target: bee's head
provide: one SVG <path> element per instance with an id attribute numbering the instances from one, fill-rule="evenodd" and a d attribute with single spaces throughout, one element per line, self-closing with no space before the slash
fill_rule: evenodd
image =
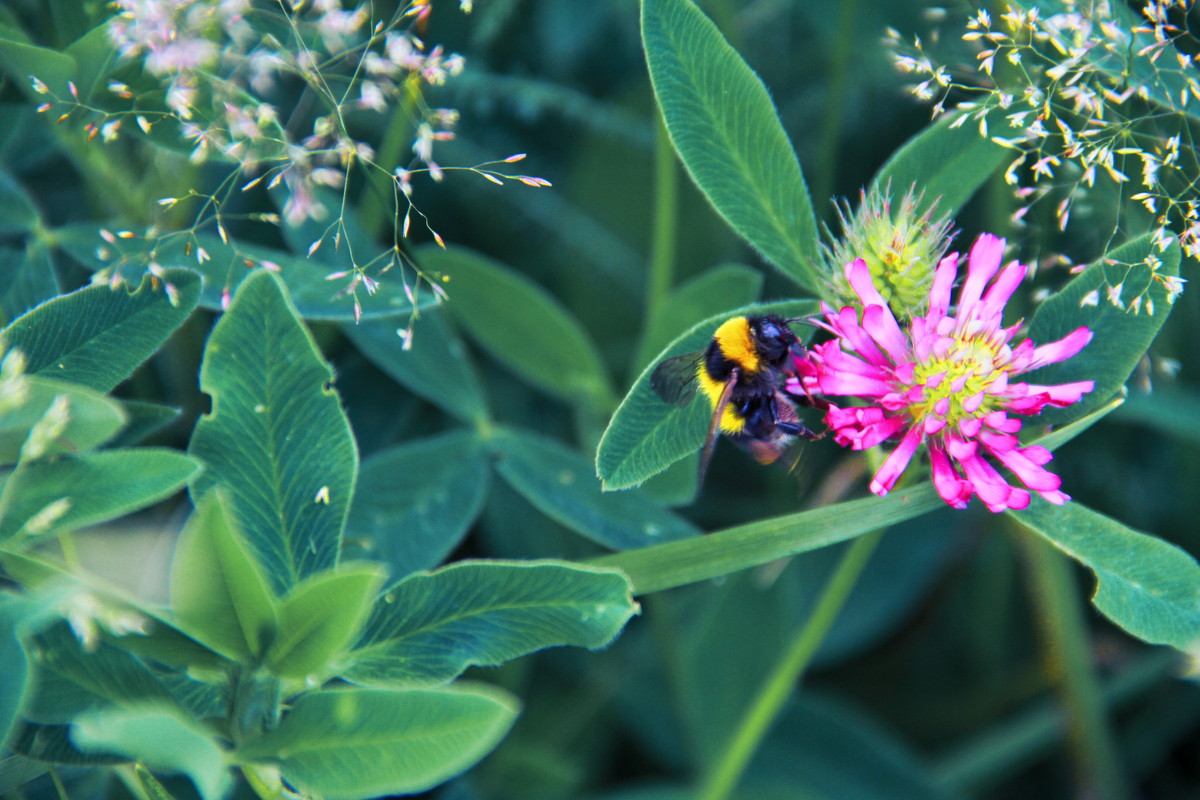
<path id="1" fill-rule="evenodd" d="M 803 348 L 795 334 L 788 325 L 788 321 L 773 315 L 749 318 L 750 328 L 760 357 L 767 363 L 778 365 L 791 353 L 803 353 Z"/>

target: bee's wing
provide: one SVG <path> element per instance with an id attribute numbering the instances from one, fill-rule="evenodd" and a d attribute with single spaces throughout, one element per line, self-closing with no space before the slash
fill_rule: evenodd
<path id="1" fill-rule="evenodd" d="M 704 350 L 666 359 L 657 365 L 650 376 L 650 384 L 655 393 L 665 402 L 681 406 L 686 405 L 695 396 L 697 373 L 700 358 L 704 355 Z"/>
<path id="2" fill-rule="evenodd" d="M 740 377 L 741 370 L 735 367 L 726 382 L 720 395 L 715 405 L 706 440 L 700 455 L 698 468 L 697 489 L 702 487 L 709 462 L 711 458 L 717 437 L 719 433 L 721 421 L 734 389 Z"/>

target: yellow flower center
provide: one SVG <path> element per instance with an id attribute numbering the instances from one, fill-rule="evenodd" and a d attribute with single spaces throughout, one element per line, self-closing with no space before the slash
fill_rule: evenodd
<path id="1" fill-rule="evenodd" d="M 986 392 L 1004 369 L 997 366 L 1003 355 L 1004 343 L 1001 338 L 990 334 L 977 334 L 963 338 L 956 338 L 948 352 L 916 365 L 912 386 L 924 386 L 924 398 L 909 407 L 909 413 L 914 420 L 921 420 L 931 416 L 944 419 L 951 427 L 964 419 L 983 417 L 997 408 L 997 400 Z"/>

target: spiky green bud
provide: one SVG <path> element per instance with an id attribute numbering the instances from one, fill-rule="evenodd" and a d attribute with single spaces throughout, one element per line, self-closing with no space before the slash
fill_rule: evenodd
<path id="1" fill-rule="evenodd" d="M 947 214 L 935 219 L 936 201 L 923 212 L 919 210 L 921 198 L 911 186 L 898 205 L 894 207 L 887 189 L 861 193 L 859 207 L 852 211 L 847 203 L 838 207 L 843 236 L 824 248 L 828 277 L 824 299 L 836 308 L 858 302 L 844 275 L 844 266 L 860 257 L 868 264 L 874 283 L 898 318 L 908 318 L 921 312 L 933 280 L 936 265 L 949 247 L 952 224 Z"/>

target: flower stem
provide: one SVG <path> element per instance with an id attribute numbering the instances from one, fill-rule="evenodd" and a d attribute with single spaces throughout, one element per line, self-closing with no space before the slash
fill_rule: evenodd
<path id="1" fill-rule="evenodd" d="M 49 774 L 56 791 L 57 796 L 59 800 L 70 800 L 65 786 L 54 765 L 50 765 L 47 771 Z"/>
<path id="2" fill-rule="evenodd" d="M 383 232 L 387 215 L 395 212 L 392 202 L 394 182 L 390 171 L 400 165 L 404 150 L 411 137 L 413 127 L 412 122 L 417 96 L 407 85 L 403 103 L 393 111 L 385 128 L 384 138 L 374 160 L 380 169 L 368 173 L 367 180 L 370 190 L 364 193 L 360 202 L 359 221 L 368 232 L 377 236 Z"/>
<path id="3" fill-rule="evenodd" d="M 651 254 L 646 291 L 646 325 L 658 314 L 672 286 L 676 247 L 678 192 L 678 171 L 675 152 L 664 123 L 659 115 L 656 131 L 654 190 L 655 203 L 652 230 Z"/>
<path id="4" fill-rule="evenodd" d="M 1046 668 L 1061 695 L 1067 716 L 1068 745 L 1074 762 L 1081 795 L 1096 797 L 1100 800 L 1129 800 L 1130 794 L 1119 761 L 1112 731 L 1107 720 L 1096 674 L 1093 670 L 1085 619 L 1080 606 L 1077 583 L 1065 556 L 1039 537 L 1029 532 L 1022 532 L 1020 539 L 1029 568 L 1031 588 L 1043 628 L 1043 644 Z"/>
<path id="5" fill-rule="evenodd" d="M 769 675 L 734 731 L 727 745 L 709 772 L 703 777 L 697 796 L 698 800 L 724 800 L 730 796 L 758 747 L 788 699 L 793 688 L 804 672 L 843 606 L 861 572 L 883 534 L 883 530 L 877 530 L 859 537 L 852 542 L 824 587 L 811 614 Z"/>

